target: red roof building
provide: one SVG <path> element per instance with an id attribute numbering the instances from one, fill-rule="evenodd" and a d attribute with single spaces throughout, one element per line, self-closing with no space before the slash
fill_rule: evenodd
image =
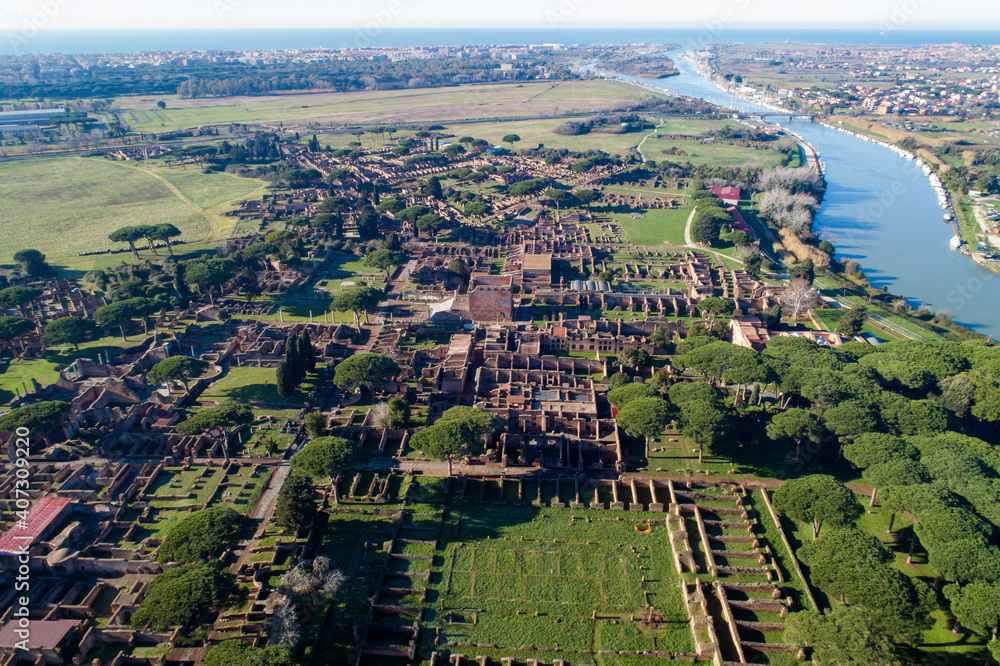
<path id="1" fill-rule="evenodd" d="M 714 185 L 707 188 L 707 189 L 715 194 L 728 204 L 737 205 L 741 197 L 741 192 L 740 188 L 731 186 L 721 187 L 723 186 Z"/>
<path id="2" fill-rule="evenodd" d="M 0 539 L 0 554 L 9 555 L 17 555 L 22 553 L 38 542 L 42 540 L 57 523 L 72 500 L 68 498 L 52 496 L 46 496 L 39 499 L 28 511 L 26 525 L 16 525 L 5 533 Z"/>

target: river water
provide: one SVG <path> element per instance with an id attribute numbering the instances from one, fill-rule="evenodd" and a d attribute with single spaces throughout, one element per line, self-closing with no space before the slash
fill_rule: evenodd
<path id="1" fill-rule="evenodd" d="M 953 233 L 951 225 L 943 222 L 943 212 L 923 172 L 914 164 L 889 149 L 804 118 L 788 121 L 787 117 L 779 121 L 815 147 L 826 165 L 827 193 L 813 228 L 836 246 L 839 259 L 856 259 L 874 287 L 886 286 L 892 294 L 904 295 L 912 306 L 926 305 L 935 311 L 947 311 L 955 321 L 984 335 L 1000 336 L 1000 278 L 948 246 Z M 681 74 L 660 80 L 624 78 L 753 114 L 773 112 L 763 106 L 733 97 L 695 70 L 679 51 L 669 53 Z"/>

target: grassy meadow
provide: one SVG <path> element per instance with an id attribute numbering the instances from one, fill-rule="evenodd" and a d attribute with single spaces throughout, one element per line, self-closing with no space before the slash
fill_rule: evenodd
<path id="1" fill-rule="evenodd" d="M 45 254 L 52 265 L 84 270 L 128 260 L 127 253 L 78 257 L 79 253 L 124 247 L 108 240 L 108 234 L 122 226 L 149 223 L 172 223 L 183 232 L 181 240 L 189 243 L 206 239 L 214 229 L 233 225 L 233 220 L 215 214 L 230 209 L 232 201 L 248 197 L 262 187 L 262 181 L 238 178 L 226 173 L 205 174 L 193 169 L 154 167 L 147 170 L 130 163 L 113 162 L 97 158 L 55 157 L 0 162 L 0 199 L 5 203 L 0 209 L 0 265 L 10 266 L 14 254 L 21 249 L 34 248 Z"/>

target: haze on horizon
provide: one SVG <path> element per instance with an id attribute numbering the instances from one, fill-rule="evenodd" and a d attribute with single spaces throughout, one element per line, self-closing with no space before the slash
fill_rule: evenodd
<path id="1" fill-rule="evenodd" d="M 835 3 L 806 3 L 799 0 L 709 0 L 697 3 L 670 2 L 653 4 L 647 0 L 508 0 L 504 2 L 471 2 L 464 0 L 370 0 L 323 2 L 316 0 L 284 0 L 280 5 L 264 0 L 174 0 L 168 3 L 137 2 L 133 0 L 6 0 L 0 8 L 0 31 L 18 30 L 41 13 L 47 16 L 46 27 L 52 29 L 235 29 L 356 28 L 378 19 L 386 28 L 700 28 L 716 25 L 731 28 L 875 29 L 890 24 L 895 29 L 988 29 L 1000 27 L 1000 8 L 995 0 L 845 0 Z"/>

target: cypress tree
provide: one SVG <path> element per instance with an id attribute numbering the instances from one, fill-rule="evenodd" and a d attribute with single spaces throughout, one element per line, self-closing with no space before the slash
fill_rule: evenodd
<path id="1" fill-rule="evenodd" d="M 303 375 L 301 368 L 302 364 L 296 337 L 290 336 L 286 339 L 285 362 L 288 366 L 293 383 L 297 385 Z"/>
<path id="2" fill-rule="evenodd" d="M 279 396 L 286 397 L 292 394 L 295 390 L 295 383 L 293 378 L 291 369 L 286 361 L 280 361 L 277 366 L 276 371 L 276 378 L 277 392 Z"/>
<path id="3" fill-rule="evenodd" d="M 304 329 L 300 337 L 300 342 L 302 349 L 302 355 L 306 372 L 313 372 L 316 367 L 316 355 L 311 342 L 311 337 L 307 329 Z"/>

